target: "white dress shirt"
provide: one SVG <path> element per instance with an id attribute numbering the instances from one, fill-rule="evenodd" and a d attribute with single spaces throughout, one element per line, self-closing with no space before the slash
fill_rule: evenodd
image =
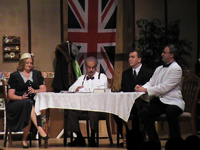
<path id="1" fill-rule="evenodd" d="M 135 69 L 136 73 L 137 76 L 142 66 L 142 64 L 140 64 L 136 69 L 133 68 L 132 67 L 133 73 Z"/>
<path id="2" fill-rule="evenodd" d="M 85 79 L 87 78 L 87 75 L 83 75 L 79 77 L 75 83 L 69 88 L 69 91 L 74 92 L 75 92 L 75 91 L 79 86 L 83 86 L 83 88 L 79 89 L 79 92 L 93 92 L 95 88 L 96 89 L 103 89 L 108 88 L 108 84 L 106 75 L 102 73 L 100 73 L 100 78 L 98 80 L 99 74 L 98 72 L 96 72 L 93 77 L 95 78 L 93 80 L 89 79 L 90 80 Z"/>
<path id="3" fill-rule="evenodd" d="M 179 107 L 184 111 L 185 103 L 182 98 L 181 87 L 182 73 L 182 69 L 175 61 L 168 67 L 159 66 L 155 71 L 152 77 L 149 82 L 142 86 L 147 89 L 147 92 L 149 96 L 156 96 L 160 98 L 160 101 L 164 103 L 165 104 L 173 105 L 177 105 Z"/>

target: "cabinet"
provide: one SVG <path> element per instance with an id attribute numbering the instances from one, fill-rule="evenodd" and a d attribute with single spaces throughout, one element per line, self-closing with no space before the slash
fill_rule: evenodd
<path id="1" fill-rule="evenodd" d="M 3 35 L 3 60 L 6 61 L 19 61 L 20 55 L 20 50 L 21 52 L 20 45 L 20 37 L 16 36 L 9 36 L 5 35 L 4 37 Z"/>

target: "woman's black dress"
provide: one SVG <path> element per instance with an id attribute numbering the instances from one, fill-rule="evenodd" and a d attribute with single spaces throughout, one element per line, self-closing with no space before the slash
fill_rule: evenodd
<path id="1" fill-rule="evenodd" d="M 11 100 L 8 102 L 7 109 L 7 124 L 11 130 L 11 131 L 15 132 L 20 131 L 24 128 L 29 124 L 32 107 L 34 104 L 33 96 L 28 99 L 18 100 Z M 31 83 L 32 88 L 37 89 L 39 89 L 39 86 L 43 84 L 44 84 L 44 79 L 42 76 L 41 72 L 36 70 L 33 70 L 32 79 L 32 81 L 29 80 L 25 82 L 22 77 L 20 73 L 17 71 L 10 74 L 10 77 L 8 82 L 10 90 L 11 89 L 15 89 L 15 94 L 19 96 L 21 96 L 26 92 L 27 92 L 29 85 L 30 87 L 30 81 Z"/>

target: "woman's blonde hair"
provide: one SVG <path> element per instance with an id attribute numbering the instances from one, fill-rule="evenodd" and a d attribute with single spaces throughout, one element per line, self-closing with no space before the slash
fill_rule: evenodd
<path id="1" fill-rule="evenodd" d="M 17 68 L 17 71 L 21 71 L 20 72 L 24 71 L 25 67 L 26 60 L 29 58 L 25 58 L 25 59 L 20 60 Z M 32 66 L 31 71 L 34 69 L 34 60 L 35 59 L 31 58 L 33 63 L 33 68 Z"/>

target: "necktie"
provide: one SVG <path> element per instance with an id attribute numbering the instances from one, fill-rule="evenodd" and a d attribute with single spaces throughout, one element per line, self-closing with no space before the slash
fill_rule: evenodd
<path id="1" fill-rule="evenodd" d="M 137 76 L 136 71 L 136 70 L 133 71 L 134 78 L 135 80 Z"/>
<path id="2" fill-rule="evenodd" d="M 91 80 L 89 79 L 93 80 L 94 78 L 95 77 L 91 77 L 87 76 L 86 80 Z"/>
<path id="3" fill-rule="evenodd" d="M 134 77 L 135 76 L 137 76 L 136 71 L 135 69 L 133 72 Z"/>
<path id="4" fill-rule="evenodd" d="M 171 64 L 172 63 L 166 64 L 167 63 L 163 64 L 163 67 L 169 67 Z"/>

